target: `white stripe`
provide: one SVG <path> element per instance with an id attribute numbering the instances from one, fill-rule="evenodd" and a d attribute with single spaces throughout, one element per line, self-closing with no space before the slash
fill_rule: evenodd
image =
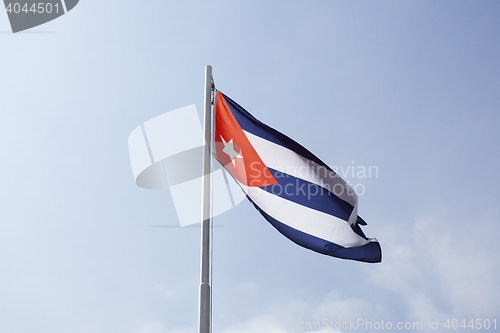
<path id="1" fill-rule="evenodd" d="M 321 212 L 282 198 L 257 187 L 249 187 L 239 183 L 242 188 L 252 200 L 256 204 L 269 215 L 275 219 L 295 229 L 305 233 L 345 247 L 352 247 L 365 245 L 369 242 L 355 233 L 347 222 L 334 216 Z"/>
<path id="2" fill-rule="evenodd" d="M 343 200 L 351 204 L 354 208 L 349 219 L 349 224 L 355 223 L 357 219 L 357 206 L 358 198 L 356 192 L 339 176 L 334 172 L 317 163 L 306 158 L 287 148 L 264 139 L 244 130 L 246 136 L 266 166 L 304 180 L 318 185 L 324 187 Z"/>

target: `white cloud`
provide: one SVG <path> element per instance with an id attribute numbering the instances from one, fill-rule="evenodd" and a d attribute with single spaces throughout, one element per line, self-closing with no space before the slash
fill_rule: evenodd
<path id="1" fill-rule="evenodd" d="M 458 318 L 493 318 L 498 313 L 500 294 L 496 281 L 499 275 L 498 255 L 493 250 L 496 237 L 495 220 L 487 215 L 475 220 L 449 212 L 438 214 L 430 214 L 420 218 L 407 228 L 403 226 L 384 230 L 382 243 L 384 258 L 380 265 L 367 265 L 362 271 L 369 274 L 363 292 L 368 291 L 368 295 L 354 295 L 348 291 L 356 287 L 351 285 L 345 290 L 335 284 L 320 297 L 313 297 L 304 290 L 273 294 L 270 298 L 263 287 L 254 282 L 241 283 L 228 290 L 219 289 L 216 296 L 220 301 L 214 313 L 214 329 L 223 333 L 247 333 L 324 332 L 342 332 L 342 324 L 361 319 L 373 322 L 391 322 L 394 328 L 397 322 L 421 322 L 426 328 L 429 321 Z M 197 333 L 197 327 L 168 329 L 160 323 L 149 323 L 136 333 Z M 161 285 L 156 285 L 153 290 L 168 297 L 174 297 L 176 293 Z M 298 329 L 294 324 L 300 323 L 313 323 L 312 329 Z M 371 331 L 362 325 L 356 331 Z M 316 329 L 314 322 L 322 324 L 322 329 Z M 331 326 L 326 330 L 324 320 Z"/>
<path id="2" fill-rule="evenodd" d="M 298 323 L 302 324 L 305 328 L 309 323 L 310 327 L 314 327 L 314 323 L 310 322 L 288 321 L 285 326 L 283 320 L 271 314 L 264 314 L 252 318 L 246 321 L 231 325 L 222 330 L 222 333 L 251 333 L 255 332 L 264 333 L 282 333 L 304 331 L 303 329 L 298 329 Z M 336 333 L 341 331 L 323 328 L 325 329 L 320 328 L 317 330 L 312 330 L 308 329 L 307 332 L 312 333 L 317 332 L 332 333 Z M 320 326 L 318 322 L 318 327 Z"/>
<path id="3" fill-rule="evenodd" d="M 228 323 L 222 332 L 298 332 L 303 330 L 291 329 L 290 321 L 294 319 L 304 323 L 331 319 L 334 324 L 360 319 L 371 321 L 391 321 L 394 326 L 398 322 L 421 322 L 426 327 L 429 321 L 458 318 L 494 318 L 500 307 L 500 289 L 496 281 L 499 276 L 499 255 L 494 251 L 498 232 L 493 216 L 497 216 L 496 212 L 470 217 L 459 211 L 447 210 L 442 208 L 439 212 L 416 219 L 414 223 L 407 228 L 403 226 L 385 230 L 383 243 L 384 259 L 381 265 L 367 267 L 366 271 L 370 278 L 367 282 L 369 294 L 365 297 L 349 297 L 337 286 L 332 286 L 333 291 L 328 293 L 321 299 L 315 299 L 299 293 L 282 294 L 260 305 L 260 312 L 248 314 L 248 319 Z M 234 293 L 250 302 L 246 306 L 258 307 L 259 297 L 255 297 L 254 291 L 260 291 L 259 286 L 249 283 L 235 288 Z M 328 332 L 322 328 L 320 332 Z"/>
<path id="4" fill-rule="evenodd" d="M 341 325 L 348 326 L 351 319 L 356 320 L 360 313 L 371 313 L 375 319 L 378 309 L 367 300 L 353 297 L 346 298 L 341 296 L 339 292 L 331 292 L 324 295 L 320 300 L 312 299 L 300 292 L 292 292 L 284 294 L 277 294 L 268 301 L 264 301 L 262 295 L 249 294 L 241 291 L 257 290 L 261 289 L 257 284 L 245 283 L 235 287 L 231 294 L 240 298 L 240 304 L 260 310 L 249 315 L 246 311 L 233 312 L 240 318 L 228 318 L 224 316 L 218 315 L 215 320 L 222 327 L 221 333 L 244 332 L 282 333 L 287 332 L 340 332 Z M 218 313 L 230 312 L 233 305 L 229 301 L 228 308 L 217 308 Z"/>
<path id="5" fill-rule="evenodd" d="M 166 333 L 165 327 L 163 323 L 159 322 L 150 322 L 145 324 L 139 329 L 134 333 Z"/>
<path id="6" fill-rule="evenodd" d="M 495 239 L 498 233 L 494 220 L 487 214 L 466 217 L 450 210 L 428 215 L 417 220 L 407 233 L 402 230 L 386 230 L 385 234 L 389 236 L 383 244 L 385 256 L 381 269 L 370 274 L 375 283 L 399 295 L 409 306 L 407 317 L 425 321 L 435 318 L 484 318 L 498 314 L 500 290 L 496 281 L 499 275 L 499 257 L 495 248 Z"/>
<path id="7" fill-rule="evenodd" d="M 264 333 L 286 333 L 287 331 L 284 326 L 282 322 L 275 317 L 271 315 L 261 315 L 243 322 L 237 323 L 223 329 L 221 333 L 251 333 L 255 332 Z"/>
<path id="8" fill-rule="evenodd" d="M 146 323 L 138 330 L 133 332 L 136 333 L 195 333 L 197 332 L 196 328 L 192 327 L 184 327 L 171 329 L 167 329 L 165 324 L 161 322 L 157 321 L 154 321 Z"/>

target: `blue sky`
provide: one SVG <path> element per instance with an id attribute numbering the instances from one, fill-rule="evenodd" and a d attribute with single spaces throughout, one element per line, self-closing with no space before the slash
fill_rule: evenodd
<path id="1" fill-rule="evenodd" d="M 23 33 L 11 34 L 7 14 L 0 13 L 0 105 L 2 162 L 0 166 L 0 332 L 61 332 L 196 333 L 199 274 L 199 229 L 154 228 L 150 225 L 178 223 L 169 191 L 143 190 L 134 184 L 127 148 L 127 135 L 142 123 L 165 112 L 194 103 L 201 113 L 203 100 L 204 66 L 212 65 L 216 86 L 262 121 L 298 141 L 331 166 L 377 166 L 379 177 L 346 179 L 367 189 L 360 198 L 359 213 L 368 223 L 366 234 L 379 240 L 383 253 L 382 264 L 365 264 L 323 256 L 295 245 L 272 228 L 247 201 L 216 218 L 214 241 L 214 332 L 301 332 L 291 327 L 291 320 L 341 322 L 360 319 L 376 322 L 427 322 L 438 320 L 441 328 L 447 319 L 497 319 L 500 308 L 498 237 L 499 165 L 500 85 L 499 2 L 493 1 L 290 1 L 284 3 L 260 1 L 151 1 L 147 2 L 82 0 L 69 14 Z"/>

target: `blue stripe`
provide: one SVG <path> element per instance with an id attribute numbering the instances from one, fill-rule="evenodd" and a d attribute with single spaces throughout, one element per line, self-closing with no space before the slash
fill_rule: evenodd
<path id="1" fill-rule="evenodd" d="M 367 225 L 367 224 L 359 215 L 357 218 L 357 224 L 363 225 Z"/>
<path id="2" fill-rule="evenodd" d="M 242 129 L 262 138 L 289 149 L 306 158 L 317 163 L 318 164 L 327 168 L 328 170 L 333 171 L 332 169 L 304 147 L 287 136 L 281 133 L 261 122 L 254 117 L 239 105 L 227 96 L 223 94 L 229 108 Z"/>
<path id="3" fill-rule="evenodd" d="M 280 171 L 271 168 L 267 168 L 278 182 L 277 184 L 266 186 L 260 188 L 266 191 L 282 198 L 296 203 L 334 216 L 346 221 L 348 221 L 353 208 L 353 206 L 338 197 L 328 190 L 323 187 Z"/>
<path id="4" fill-rule="evenodd" d="M 381 249 L 378 242 L 370 242 L 362 246 L 346 248 L 328 241 L 319 238 L 297 230 L 277 220 L 270 216 L 257 205 L 247 196 L 249 200 L 271 225 L 272 225 L 282 234 L 295 243 L 301 246 L 322 254 L 334 257 L 372 263 L 381 262 Z M 356 225 L 360 232 L 359 226 Z M 357 231 L 353 227 L 353 231 Z"/>

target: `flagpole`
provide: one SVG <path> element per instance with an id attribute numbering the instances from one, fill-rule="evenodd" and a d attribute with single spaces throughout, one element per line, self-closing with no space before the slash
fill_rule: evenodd
<path id="1" fill-rule="evenodd" d="M 199 333 L 211 333 L 211 301 L 210 278 L 210 243 L 211 211 L 211 150 L 212 128 L 211 105 L 212 75 L 212 68 L 209 64 L 205 69 L 205 86 L 204 109 L 204 138 L 205 148 L 203 151 L 203 170 L 202 193 L 202 208 L 201 241 L 201 279 L 200 288 L 199 311 Z"/>

